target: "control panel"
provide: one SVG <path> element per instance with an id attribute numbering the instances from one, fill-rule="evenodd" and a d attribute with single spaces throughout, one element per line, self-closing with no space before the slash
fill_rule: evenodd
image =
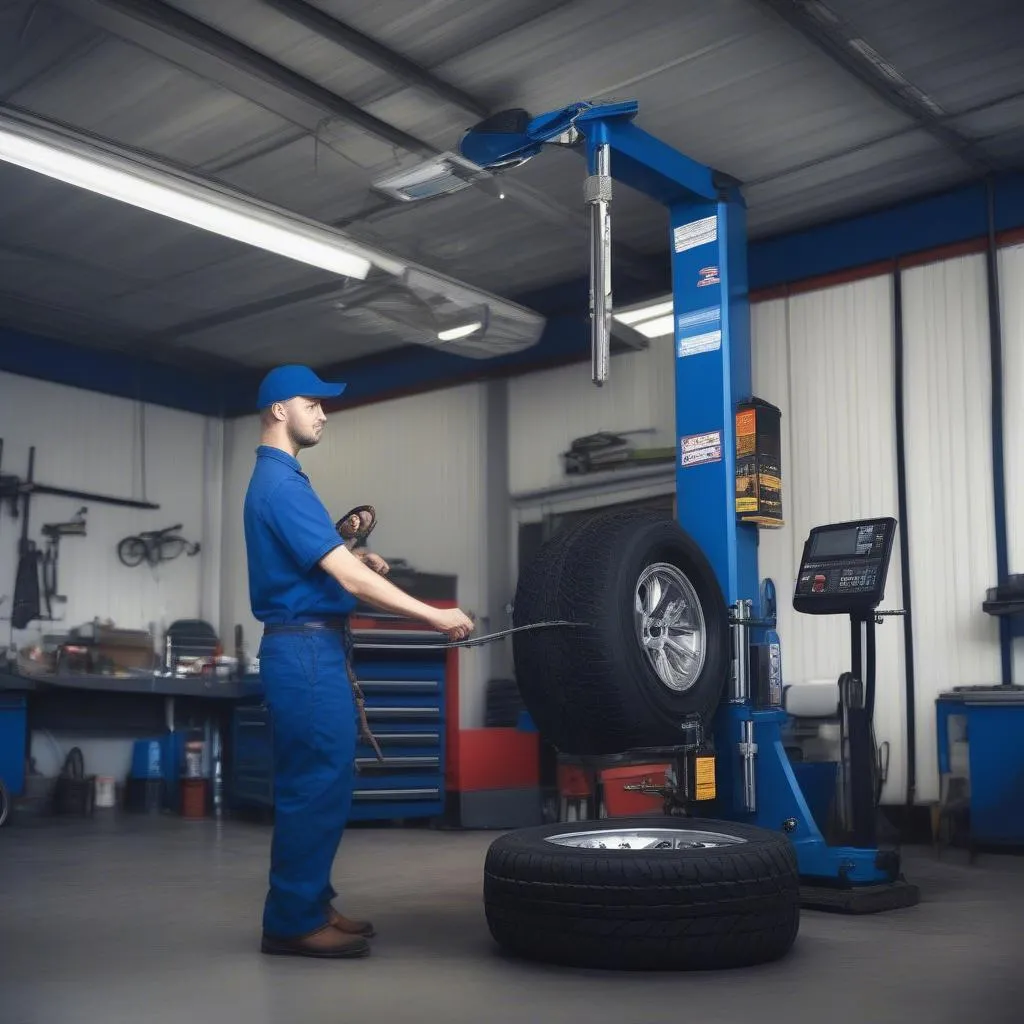
<path id="1" fill-rule="evenodd" d="M 808 614 L 865 614 L 876 609 L 884 595 L 891 553 L 897 524 L 894 518 L 886 517 L 824 526 L 813 528 L 805 542 L 797 578 L 793 602 L 794 610 Z"/>

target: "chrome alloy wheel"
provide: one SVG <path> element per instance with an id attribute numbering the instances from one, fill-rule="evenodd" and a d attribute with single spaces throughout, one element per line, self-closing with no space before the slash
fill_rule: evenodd
<path id="1" fill-rule="evenodd" d="M 638 639 L 649 663 L 663 685 L 674 692 L 684 693 L 694 685 L 704 667 L 707 645 L 707 632 L 702 608 L 693 585 L 679 569 L 669 563 L 654 563 L 644 570 L 636 585 L 634 595 L 634 620 Z"/>
<path id="2" fill-rule="evenodd" d="M 710 831 L 651 827 L 653 828 L 619 828 L 595 829 L 590 831 L 565 833 L 546 837 L 547 841 L 558 845 L 586 849 L 631 850 L 661 850 L 708 849 L 741 844 L 747 841 L 739 837 Z"/>

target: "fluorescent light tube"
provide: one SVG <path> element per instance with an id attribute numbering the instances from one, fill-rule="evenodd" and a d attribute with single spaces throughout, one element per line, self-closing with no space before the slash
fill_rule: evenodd
<path id="1" fill-rule="evenodd" d="M 455 341 L 466 337 L 472 334 L 483 326 L 481 322 L 477 321 L 449 329 L 437 332 L 437 337 L 439 341 L 444 342 Z"/>
<path id="2" fill-rule="evenodd" d="M 328 228 L 302 222 L 218 192 L 215 188 L 191 182 L 141 164 L 136 169 L 127 160 L 114 158 L 97 149 L 95 157 L 83 147 L 42 140 L 22 131 L 9 130 L 0 118 L 0 159 L 61 181 L 276 254 L 350 278 L 366 279 L 372 261 L 348 248 L 343 237 Z"/>
<path id="3" fill-rule="evenodd" d="M 633 324 L 632 328 L 647 338 L 652 339 L 670 335 L 674 330 L 674 314 L 670 313 L 666 316 L 661 316 L 653 319 L 641 321 Z"/>
<path id="4" fill-rule="evenodd" d="M 613 313 L 614 318 L 625 325 L 636 327 L 639 323 L 667 315 L 671 315 L 673 311 L 673 299 L 619 312 Z"/>

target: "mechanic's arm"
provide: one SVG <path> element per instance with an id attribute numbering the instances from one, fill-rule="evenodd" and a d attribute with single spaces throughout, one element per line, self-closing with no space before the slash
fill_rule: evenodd
<path id="1" fill-rule="evenodd" d="M 283 481 L 264 504 L 262 511 L 265 520 L 302 569 L 307 573 L 317 566 L 331 576 L 354 597 L 383 610 L 421 620 L 434 629 L 447 634 L 450 640 L 460 640 L 472 633 L 474 625 L 460 609 L 440 609 L 414 599 L 386 580 L 348 550 L 325 509 L 310 487 L 296 476 Z"/>
<path id="2" fill-rule="evenodd" d="M 452 639 L 462 639 L 474 629 L 472 621 L 459 609 L 439 609 L 413 598 L 371 569 L 343 545 L 337 545 L 320 560 L 320 567 L 336 580 L 342 587 L 356 598 L 385 611 L 421 620 L 433 628 L 445 633 Z"/>

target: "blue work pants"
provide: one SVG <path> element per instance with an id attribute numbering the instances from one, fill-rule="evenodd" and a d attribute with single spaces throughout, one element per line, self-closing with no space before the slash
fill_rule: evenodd
<path id="1" fill-rule="evenodd" d="M 350 810 L 354 780 L 358 714 L 346 667 L 346 640 L 334 629 L 265 633 L 260 646 L 260 672 L 272 720 L 275 816 L 268 890 L 262 923 L 265 933 L 280 937 L 296 937 L 308 934 L 327 923 L 327 903 L 337 895 L 331 884 L 331 870 Z"/>

